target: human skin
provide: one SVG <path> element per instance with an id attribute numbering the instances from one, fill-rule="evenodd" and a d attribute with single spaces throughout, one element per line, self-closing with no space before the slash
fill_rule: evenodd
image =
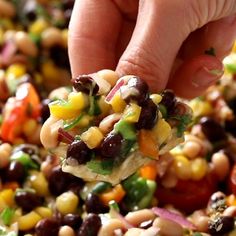
<path id="1" fill-rule="evenodd" d="M 91 73 L 104 68 L 115 69 L 120 75 L 131 74 L 137 75 L 147 81 L 152 91 L 157 92 L 167 88 L 173 89 L 177 95 L 188 98 L 192 98 L 201 94 L 212 84 L 221 77 L 223 71 L 222 60 L 231 50 L 236 34 L 236 0 L 121 0 L 76 0 L 69 27 L 69 55 L 73 77 L 83 74 Z M 206 55 L 205 51 L 214 47 L 215 56 Z"/>

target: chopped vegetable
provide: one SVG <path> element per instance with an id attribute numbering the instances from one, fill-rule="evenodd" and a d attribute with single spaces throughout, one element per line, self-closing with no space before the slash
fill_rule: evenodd
<path id="1" fill-rule="evenodd" d="M 189 124 L 191 123 L 192 119 L 190 115 L 183 115 L 179 116 L 170 117 L 172 118 L 179 121 L 179 123 L 177 127 L 177 136 L 180 137 L 181 137 Z"/>
<path id="2" fill-rule="evenodd" d="M 79 116 L 72 121 L 70 122 L 65 122 L 64 126 L 62 127 L 66 130 L 69 130 L 74 128 L 74 127 L 78 125 L 78 124 L 81 120 L 83 118 L 83 114 L 81 113 Z"/>
<path id="3" fill-rule="evenodd" d="M 5 225 L 8 225 L 6 226 L 10 225 L 12 219 L 14 215 L 15 210 L 9 207 L 8 207 L 4 209 L 1 213 L 0 217 Z"/>
<path id="4" fill-rule="evenodd" d="M 93 193 L 98 194 L 103 192 L 111 188 L 112 186 L 110 183 L 106 182 L 99 182 L 93 187 L 92 192 Z"/>
<path id="5" fill-rule="evenodd" d="M 153 180 L 155 180 L 157 175 L 157 167 L 155 162 L 152 162 L 140 168 L 140 173 L 141 177 L 142 177 L 146 179 Z"/>
<path id="6" fill-rule="evenodd" d="M 124 120 L 121 120 L 115 124 L 114 128 L 115 132 L 120 133 L 123 137 L 124 139 L 129 140 L 136 140 L 137 136 L 136 138 L 136 131 L 133 125 L 134 124 L 128 123 L 128 122 Z"/>
<path id="7" fill-rule="evenodd" d="M 104 175 L 108 175 L 112 173 L 113 165 L 113 160 L 98 160 L 92 159 L 92 160 L 86 163 L 86 166 L 90 169 L 95 173 Z"/>

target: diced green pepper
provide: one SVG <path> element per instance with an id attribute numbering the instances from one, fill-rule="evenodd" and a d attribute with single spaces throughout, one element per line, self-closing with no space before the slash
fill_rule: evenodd
<path id="1" fill-rule="evenodd" d="M 115 132 L 120 133 L 123 137 L 124 139 L 129 140 L 136 140 L 137 138 L 136 131 L 134 125 L 123 120 L 121 120 L 115 124 L 114 128 Z"/>
<path id="2" fill-rule="evenodd" d="M 1 213 L 0 217 L 5 225 L 9 226 L 14 215 L 15 211 L 15 210 L 9 207 L 6 207 Z"/>
<path id="3" fill-rule="evenodd" d="M 98 182 L 94 187 L 92 190 L 92 193 L 97 194 L 99 194 L 103 192 L 112 187 L 112 185 L 110 183 L 106 182 Z"/>
<path id="4" fill-rule="evenodd" d="M 77 125 L 78 125 L 78 124 L 82 118 L 83 116 L 83 114 L 80 114 L 77 118 L 70 122 L 69 123 L 65 123 L 63 127 L 65 130 L 69 130 L 73 128 Z"/>

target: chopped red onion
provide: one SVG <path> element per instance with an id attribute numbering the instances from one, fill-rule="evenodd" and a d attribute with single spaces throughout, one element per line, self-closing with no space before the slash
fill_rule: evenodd
<path id="1" fill-rule="evenodd" d="M 3 62 L 6 64 L 8 63 L 17 50 L 17 48 L 14 42 L 10 41 L 8 41 L 3 48 L 3 49 L 1 53 Z"/>
<path id="2" fill-rule="evenodd" d="M 74 137 L 63 129 L 61 128 L 58 129 L 59 139 L 64 141 L 68 143 L 69 144 L 73 142 L 74 141 Z"/>
<path id="3" fill-rule="evenodd" d="M 125 84 L 125 81 L 121 79 L 122 80 L 119 80 L 116 84 L 111 90 L 108 94 L 105 99 L 106 102 L 109 102 L 120 88 L 122 86 Z"/>

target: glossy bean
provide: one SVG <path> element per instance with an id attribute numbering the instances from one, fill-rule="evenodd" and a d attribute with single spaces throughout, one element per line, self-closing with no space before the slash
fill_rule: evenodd
<path id="1" fill-rule="evenodd" d="M 59 229 L 59 225 L 57 221 L 53 219 L 47 218 L 40 220 L 35 227 L 35 231 L 37 236 L 58 236 Z"/>

